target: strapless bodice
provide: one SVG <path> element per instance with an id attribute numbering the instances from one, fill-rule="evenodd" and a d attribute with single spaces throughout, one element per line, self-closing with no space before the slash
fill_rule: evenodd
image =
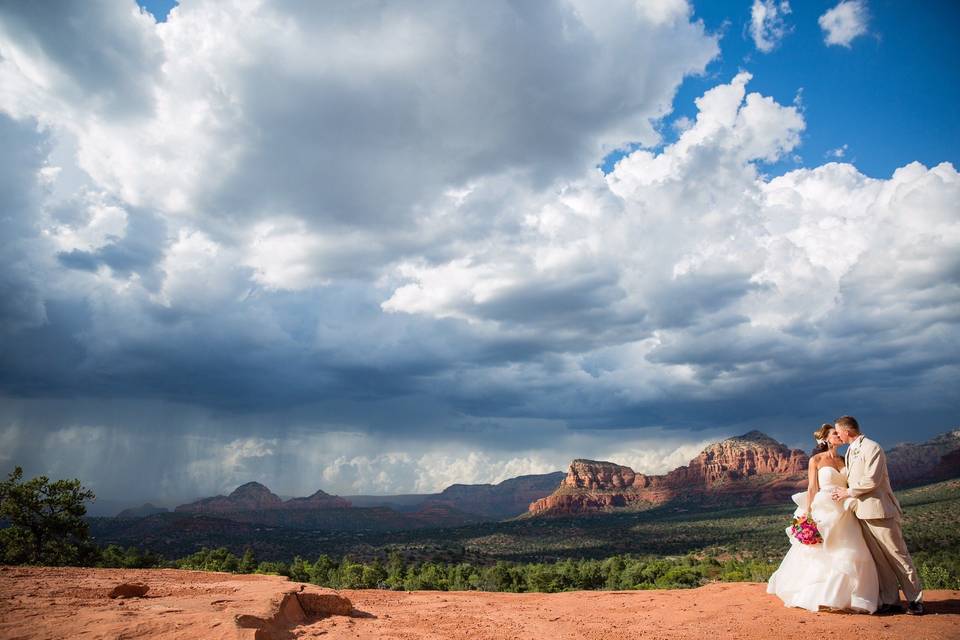
<path id="1" fill-rule="evenodd" d="M 831 466 L 825 466 L 818 469 L 818 481 L 820 490 L 830 489 L 847 486 L 846 476 L 841 472 Z"/>

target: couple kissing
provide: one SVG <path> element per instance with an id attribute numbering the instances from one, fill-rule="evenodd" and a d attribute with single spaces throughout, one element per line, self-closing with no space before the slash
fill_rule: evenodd
<path id="1" fill-rule="evenodd" d="M 885 454 L 879 444 L 864 436 L 855 417 L 843 416 L 831 424 L 825 424 L 814 433 L 818 445 L 809 461 L 808 491 L 792 496 L 797 505 L 795 526 L 787 529 L 791 547 L 768 583 L 767 592 L 778 596 L 786 606 L 804 608 L 814 612 L 822 609 L 868 613 L 901 613 L 900 594 L 901 589 L 908 603 L 907 614 L 923 614 L 922 591 L 919 576 L 906 547 L 901 529 L 902 510 L 891 489 Z M 794 529 L 814 528 L 813 535 L 793 535 Z M 837 449 L 845 443 L 848 447 L 844 457 L 840 458 Z"/>

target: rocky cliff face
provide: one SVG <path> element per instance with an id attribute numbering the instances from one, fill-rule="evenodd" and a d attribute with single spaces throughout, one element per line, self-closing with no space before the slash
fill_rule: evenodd
<path id="1" fill-rule="evenodd" d="M 930 478 L 935 481 L 950 479 L 960 477 L 960 449 L 956 449 L 941 457 L 940 461 L 930 474 Z"/>
<path id="2" fill-rule="evenodd" d="M 886 453 L 888 468 L 892 484 L 896 488 L 932 481 L 957 477 L 957 458 L 960 454 L 960 428 L 940 435 L 924 443 L 904 443 L 891 448 Z"/>
<path id="3" fill-rule="evenodd" d="M 808 457 L 802 450 L 792 450 L 762 433 L 754 431 L 709 446 L 686 466 L 677 468 L 665 475 L 648 475 L 637 473 L 628 467 L 608 462 L 579 459 L 573 461 L 563 482 L 551 495 L 531 503 L 527 511 L 532 514 L 582 513 L 617 507 L 658 505 L 673 501 L 719 502 L 741 504 L 755 504 L 779 501 L 805 486 Z"/>
<path id="4" fill-rule="evenodd" d="M 684 479 L 708 486 L 729 480 L 734 480 L 768 474 L 788 475 L 805 473 L 808 462 L 808 455 L 799 449 L 792 450 L 759 431 L 752 431 L 741 436 L 731 438 L 709 446 L 696 458 L 689 463 Z"/>

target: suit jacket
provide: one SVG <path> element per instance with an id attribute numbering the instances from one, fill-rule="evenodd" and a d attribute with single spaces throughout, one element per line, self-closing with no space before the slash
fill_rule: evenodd
<path id="1" fill-rule="evenodd" d="M 898 501 L 894 495 L 890 484 L 885 455 L 878 443 L 861 435 L 849 445 L 845 458 L 847 469 L 847 480 L 852 502 L 851 507 L 859 519 L 876 519 L 893 517 L 900 518 L 903 512 Z"/>

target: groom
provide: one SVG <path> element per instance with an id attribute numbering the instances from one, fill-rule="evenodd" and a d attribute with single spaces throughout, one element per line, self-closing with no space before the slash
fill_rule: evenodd
<path id="1" fill-rule="evenodd" d="M 878 613 L 902 610 L 899 605 L 899 588 L 908 600 L 908 613 L 918 615 L 923 613 L 922 590 L 918 575 L 904 541 L 900 523 L 902 511 L 891 487 L 884 452 L 878 444 L 862 435 L 856 419 L 848 415 L 837 419 L 834 426 L 841 441 L 849 445 L 845 460 L 848 471 L 848 488 L 836 488 L 831 496 L 836 500 L 853 499 L 852 508 L 860 522 L 864 537 L 876 564 L 880 586 L 880 607 Z"/>

